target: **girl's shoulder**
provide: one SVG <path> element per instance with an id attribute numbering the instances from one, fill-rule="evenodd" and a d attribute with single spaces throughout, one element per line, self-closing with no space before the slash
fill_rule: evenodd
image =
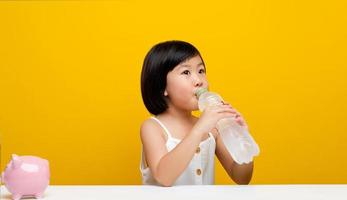
<path id="1" fill-rule="evenodd" d="M 163 129 L 162 128 L 157 122 L 150 118 L 149 118 L 145 120 L 144 120 L 141 125 L 140 130 L 140 134 L 142 139 L 145 137 L 164 137 L 162 138 L 166 140 L 166 135 Z"/>

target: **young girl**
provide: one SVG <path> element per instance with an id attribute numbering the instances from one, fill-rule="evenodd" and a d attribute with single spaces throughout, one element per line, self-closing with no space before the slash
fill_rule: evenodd
<path id="1" fill-rule="evenodd" d="M 140 170 L 141 170 L 143 184 L 164 186 L 214 184 L 214 156 L 215 154 L 232 180 L 239 184 L 248 184 L 251 180 L 253 169 L 253 162 L 241 165 L 235 163 L 223 143 L 216 128 L 216 123 L 223 118 L 232 117 L 241 125 L 247 127 L 246 123 L 239 113 L 226 102 L 219 106 L 207 107 L 198 118 L 192 115 L 192 111 L 198 110 L 198 100 L 194 93 L 199 87 L 208 88 L 205 64 L 198 50 L 191 44 L 181 41 L 168 41 L 157 44 L 149 51 L 144 60 L 141 77 L 141 90 L 144 103 L 149 112 L 154 116 L 144 121 L 141 127 L 140 134 L 143 147 Z"/>

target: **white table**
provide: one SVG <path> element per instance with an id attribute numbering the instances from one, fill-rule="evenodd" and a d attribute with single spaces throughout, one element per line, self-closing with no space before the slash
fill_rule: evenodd
<path id="1" fill-rule="evenodd" d="M 341 185 L 224 185 L 202 186 L 186 186 L 164 187 L 135 185 L 133 186 L 127 185 L 123 186 L 119 185 L 94 185 L 87 186 L 77 185 L 50 185 L 45 192 L 44 199 L 51 200 L 104 200 L 109 199 L 128 200 L 144 200 L 142 199 L 157 200 L 184 199 L 191 200 L 193 199 L 206 200 L 264 200 L 274 199 L 279 200 L 305 200 L 309 199 L 316 200 L 347 200 L 347 184 Z M 1 186 L 1 199 L 6 200 L 11 199 L 11 196 L 4 186 Z"/>

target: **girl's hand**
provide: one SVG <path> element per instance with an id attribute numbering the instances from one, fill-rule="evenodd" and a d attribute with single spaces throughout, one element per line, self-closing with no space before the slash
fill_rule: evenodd
<path id="1" fill-rule="evenodd" d="M 215 128 L 217 123 L 220 119 L 227 118 L 234 118 L 238 115 L 236 111 L 228 104 L 220 104 L 222 105 L 210 106 L 206 107 L 204 111 L 202 113 L 199 119 L 194 126 L 193 129 L 198 130 L 199 133 L 204 134 L 211 131 L 211 130 Z"/>
<path id="2" fill-rule="evenodd" d="M 245 127 L 248 131 L 248 126 L 241 114 L 234 108 L 233 108 L 230 106 L 232 109 L 234 113 L 236 113 L 235 117 L 234 117 L 236 122 L 241 126 Z M 225 105 L 230 105 L 229 103 L 225 102 L 222 103 Z"/>

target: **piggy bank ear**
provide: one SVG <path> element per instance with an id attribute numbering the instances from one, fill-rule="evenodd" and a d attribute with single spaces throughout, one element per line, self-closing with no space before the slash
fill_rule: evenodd
<path id="1" fill-rule="evenodd" d="M 15 154 L 12 154 L 12 167 L 15 169 L 19 167 L 20 167 L 20 166 L 22 162 L 19 156 Z"/>

